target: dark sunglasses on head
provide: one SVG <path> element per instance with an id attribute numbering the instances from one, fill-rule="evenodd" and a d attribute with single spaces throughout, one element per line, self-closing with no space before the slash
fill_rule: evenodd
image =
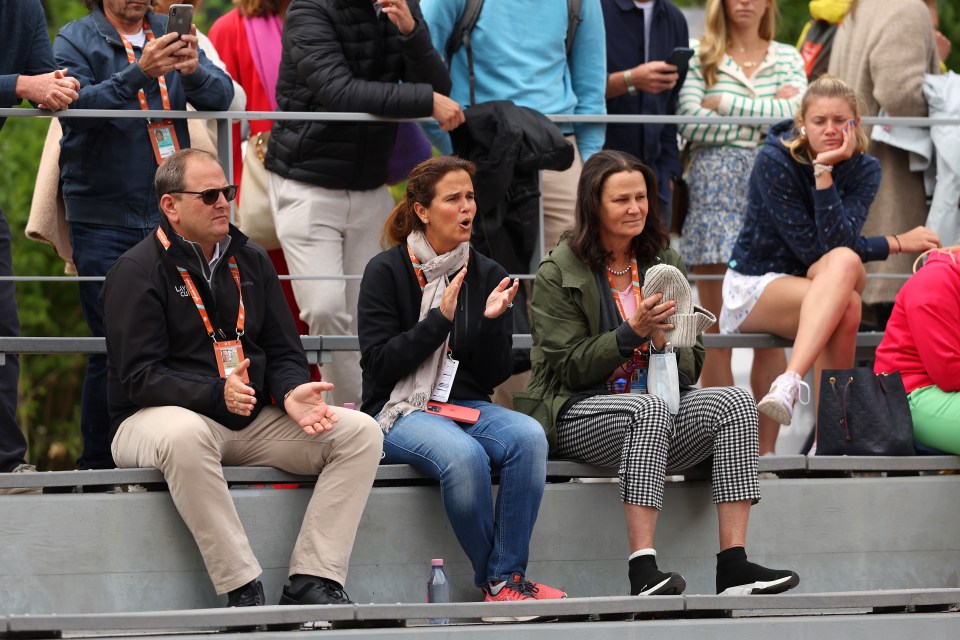
<path id="1" fill-rule="evenodd" d="M 218 202 L 220 194 L 223 194 L 224 198 L 229 202 L 234 200 L 236 196 L 238 188 L 236 185 L 230 185 L 220 188 L 213 188 L 200 191 L 172 191 L 169 193 L 198 195 L 205 205 L 213 205 Z"/>

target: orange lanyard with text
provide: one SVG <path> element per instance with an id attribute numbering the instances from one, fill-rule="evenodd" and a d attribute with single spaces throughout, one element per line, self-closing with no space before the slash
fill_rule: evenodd
<path id="1" fill-rule="evenodd" d="M 171 107 L 165 77 L 162 75 L 157 78 L 159 84 L 159 88 L 164 110 L 170 111 Z M 121 33 L 120 37 L 122 41 L 130 64 L 135 64 L 137 62 L 132 45 Z M 147 41 L 151 41 L 155 40 L 155 36 L 146 19 L 143 19 L 143 28 Z M 142 110 L 150 110 L 142 87 L 138 92 L 139 102 Z"/>
<path id="2" fill-rule="evenodd" d="M 635 255 L 630 260 L 630 269 L 633 293 L 636 308 L 639 309 L 642 300 L 642 296 L 639 281 L 639 274 L 638 265 Z M 614 283 L 611 273 L 605 269 L 606 274 L 613 298 L 623 320 L 628 320 L 617 289 Z"/>
<path id="3" fill-rule="evenodd" d="M 624 370 L 628 375 L 633 373 L 637 368 L 646 368 L 647 364 L 647 348 L 646 343 L 639 349 L 635 349 L 633 357 L 622 366 Z M 631 256 L 630 267 L 632 289 L 636 308 L 639 309 L 642 302 L 642 296 L 639 281 L 639 273 L 638 264 L 635 256 Z M 608 270 L 604 269 L 610 288 L 611 294 L 623 321 L 629 320 L 625 311 L 611 273 Z M 626 388 L 629 392 L 629 383 Z"/>
<path id="4" fill-rule="evenodd" d="M 215 332 L 204 304 L 196 286 L 187 270 L 177 265 L 176 267 L 191 297 L 197 308 L 209 337 L 216 342 Z M 238 266 L 234 257 L 230 256 L 228 263 L 231 274 L 238 288 L 239 302 L 238 317 L 236 325 L 236 331 L 238 339 L 244 334 L 245 312 Z M 166 251 L 171 244 L 162 229 L 157 227 L 157 236 Z"/>

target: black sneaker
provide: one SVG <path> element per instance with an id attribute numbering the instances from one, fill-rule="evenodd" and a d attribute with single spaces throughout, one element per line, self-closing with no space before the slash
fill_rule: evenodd
<path id="1" fill-rule="evenodd" d="M 331 580 L 308 575 L 298 575 L 291 578 L 290 584 L 284 587 L 279 604 L 285 605 L 349 604 L 354 604 L 339 584 Z"/>
<path id="2" fill-rule="evenodd" d="M 639 596 L 662 595 L 677 595 L 682 594 L 686 586 L 684 578 L 679 573 L 667 573 L 659 571 L 654 555 L 643 555 L 629 560 L 629 576 L 631 587 L 631 595 Z"/>
<path id="3" fill-rule="evenodd" d="M 265 605 L 265 598 L 262 583 L 258 580 L 254 580 L 249 583 L 231 591 L 228 594 L 228 607 L 242 607 L 261 606 Z"/>
<path id="4" fill-rule="evenodd" d="M 745 551 L 742 547 L 734 547 L 718 554 L 716 588 L 718 595 L 740 595 L 773 594 L 781 593 L 799 585 L 799 575 L 791 570 L 770 569 L 748 561 Z"/>

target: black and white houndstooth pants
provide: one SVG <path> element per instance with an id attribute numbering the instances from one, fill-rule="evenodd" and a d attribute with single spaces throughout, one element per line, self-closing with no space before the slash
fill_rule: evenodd
<path id="1" fill-rule="evenodd" d="M 714 503 L 759 499 L 758 464 L 758 416 L 754 400 L 746 390 L 735 387 L 719 387 L 686 392 L 681 397 L 679 414 L 672 416 L 661 398 L 652 395 L 628 394 L 596 395 L 577 402 L 559 416 L 557 423 L 558 456 L 604 466 L 619 466 L 621 500 L 627 503 L 662 508 L 665 473 L 689 468 L 713 455 L 712 487 Z"/>

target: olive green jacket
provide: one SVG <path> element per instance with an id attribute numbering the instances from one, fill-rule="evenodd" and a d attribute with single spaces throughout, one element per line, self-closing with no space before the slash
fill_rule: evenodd
<path id="1" fill-rule="evenodd" d="M 617 330 L 601 331 L 601 295 L 610 295 L 599 290 L 594 272 L 574 255 L 565 240 L 540 262 L 533 291 L 532 306 L 532 376 L 524 391 L 514 394 L 515 409 L 536 418 L 545 429 L 552 453 L 556 450 L 556 422 L 561 408 L 574 395 L 607 393 L 605 384 L 614 369 L 631 356 L 632 348 L 622 350 L 618 345 Z M 682 388 L 689 387 L 698 379 L 706 354 L 700 336 L 696 347 L 678 349 L 678 371 Z M 674 265 L 686 275 L 686 269 L 679 254 L 670 248 L 660 253 L 655 263 Z M 647 270 L 652 264 L 640 265 L 641 282 Z"/>

